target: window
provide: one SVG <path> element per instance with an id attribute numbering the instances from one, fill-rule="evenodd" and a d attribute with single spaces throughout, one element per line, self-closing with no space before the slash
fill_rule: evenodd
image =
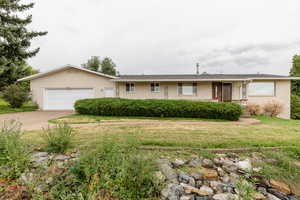
<path id="1" fill-rule="evenodd" d="M 151 92 L 160 92 L 160 84 L 158 83 L 151 83 Z"/>
<path id="2" fill-rule="evenodd" d="M 273 82 L 253 82 L 249 84 L 249 90 L 248 92 L 249 96 L 275 96 L 275 83 Z"/>
<path id="3" fill-rule="evenodd" d="M 134 83 L 126 83 L 126 92 L 133 92 L 135 90 L 135 86 Z"/>
<path id="4" fill-rule="evenodd" d="M 183 95 L 197 95 L 197 83 L 178 83 L 178 94 Z"/>

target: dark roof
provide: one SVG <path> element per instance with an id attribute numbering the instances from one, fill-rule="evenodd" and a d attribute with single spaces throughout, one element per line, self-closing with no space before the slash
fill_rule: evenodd
<path id="1" fill-rule="evenodd" d="M 121 75 L 115 79 L 115 81 L 119 81 L 134 80 L 138 81 L 145 80 L 197 80 L 236 80 L 261 79 L 288 79 L 292 77 L 279 75 L 265 74 L 181 74 L 183 75 L 177 74 L 178 75 L 172 74 L 163 74 L 161 75 Z"/>

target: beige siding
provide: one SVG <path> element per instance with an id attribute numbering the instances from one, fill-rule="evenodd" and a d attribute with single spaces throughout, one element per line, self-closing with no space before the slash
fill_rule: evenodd
<path id="1" fill-rule="evenodd" d="M 68 88 L 93 88 L 95 97 L 104 97 L 104 88 L 108 87 L 109 88 L 115 87 L 115 83 L 111 79 L 93 74 L 76 69 L 70 69 L 51 74 L 46 76 L 31 80 L 30 84 L 32 93 L 33 101 L 38 104 L 40 109 L 43 109 L 43 98 L 44 92 L 46 88 L 55 88 L 59 89 Z"/>
<path id="2" fill-rule="evenodd" d="M 211 100 L 212 98 L 212 89 L 211 82 L 198 82 L 197 85 L 197 94 L 196 96 L 190 95 L 179 95 L 178 92 L 178 87 L 177 89 L 178 83 L 176 82 L 164 82 L 160 83 L 160 92 L 151 92 L 150 86 L 150 82 L 136 82 L 135 85 L 135 91 L 133 92 L 126 92 L 126 83 L 118 83 L 119 92 L 119 96 L 122 98 L 143 99 L 180 99 L 201 100 Z"/>
<path id="3" fill-rule="evenodd" d="M 290 84 L 290 80 L 281 80 L 279 81 L 275 81 L 275 88 L 276 86 L 275 92 L 275 96 L 271 97 L 262 97 L 248 96 L 248 102 L 254 102 L 259 104 L 263 106 L 266 103 L 272 100 L 274 100 L 282 103 L 284 106 L 283 112 L 279 115 L 279 117 L 289 119 L 290 117 L 290 89 L 291 85 Z"/>

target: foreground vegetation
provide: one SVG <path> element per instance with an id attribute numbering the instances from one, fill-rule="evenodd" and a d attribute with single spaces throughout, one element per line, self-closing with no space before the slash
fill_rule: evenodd
<path id="1" fill-rule="evenodd" d="M 33 105 L 30 101 L 25 103 L 19 108 L 12 108 L 7 102 L 2 99 L 0 99 L 0 114 L 11 113 L 20 112 L 24 112 L 33 111 L 37 110 L 37 106 Z"/>
<path id="2" fill-rule="evenodd" d="M 22 138 L 22 143 L 33 145 L 29 149 L 38 149 L 42 151 L 59 152 L 67 152 L 79 151 L 81 155 L 77 161 L 71 162 L 66 170 L 55 172 L 53 186 L 47 189 L 47 193 L 55 199 L 95 199 L 103 194 L 107 200 L 116 197 L 122 199 L 156 199 L 162 185 L 154 179 L 153 175 L 157 169 L 154 162 L 155 159 L 163 156 L 172 159 L 180 157 L 189 159 L 195 155 L 213 159 L 216 153 L 204 149 L 211 148 L 271 147 L 281 147 L 281 149 L 267 151 L 258 149 L 254 151 L 260 153 L 269 162 L 254 162 L 254 167 L 261 167 L 260 174 L 266 177 L 280 180 L 300 190 L 300 170 L 296 164 L 300 157 L 300 121 L 258 116 L 262 123 L 249 125 L 202 125 L 167 124 L 121 125 L 103 125 L 100 120 L 99 126 L 70 129 L 65 125 L 57 126 L 55 130 L 33 131 L 25 132 Z M 169 151 L 153 150 L 149 151 L 139 149 L 139 145 L 162 147 L 170 146 L 175 147 L 196 147 L 201 149 Z M 28 166 L 26 154 L 21 154 L 24 164 L 18 165 L 16 173 L 6 175 L 12 178 L 18 177 Z M 42 170 L 35 184 L 46 182 L 44 178 L 48 171 Z M 44 193 L 33 191 L 32 195 L 36 199 L 43 199 Z M 239 156 L 251 157 L 253 151 L 242 151 Z M 21 160 L 17 157 L 13 158 L 15 162 Z"/>

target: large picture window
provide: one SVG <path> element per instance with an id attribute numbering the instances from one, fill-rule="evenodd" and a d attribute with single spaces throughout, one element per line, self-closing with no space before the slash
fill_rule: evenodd
<path id="1" fill-rule="evenodd" d="M 179 83 L 178 86 L 178 94 L 183 95 L 197 95 L 197 83 Z"/>
<path id="2" fill-rule="evenodd" d="M 253 82 L 249 84 L 249 88 L 248 95 L 251 96 L 275 96 L 275 82 Z"/>

